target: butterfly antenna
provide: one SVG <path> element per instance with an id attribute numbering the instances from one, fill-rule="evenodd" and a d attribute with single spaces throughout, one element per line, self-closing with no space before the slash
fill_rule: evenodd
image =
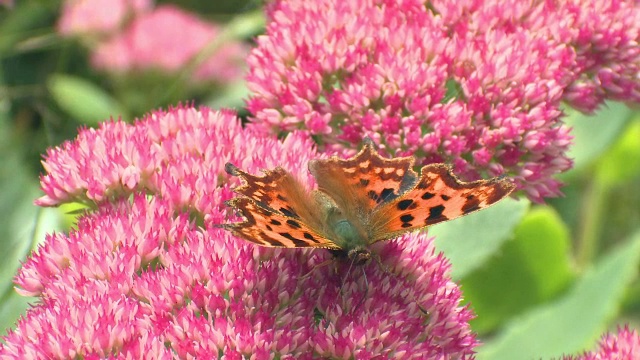
<path id="1" fill-rule="evenodd" d="M 365 301 L 368 295 L 369 290 L 369 286 L 368 281 L 364 267 L 363 265 L 362 268 L 364 279 L 365 287 L 363 296 L 361 298 L 354 308 L 353 308 L 352 312 L 355 312 Z"/>
<path id="2" fill-rule="evenodd" d="M 346 280 L 348 277 L 350 273 L 352 268 L 355 261 L 355 257 L 350 263 L 350 265 L 347 272 L 344 277 L 343 276 L 341 283 L 340 292 L 342 295 L 342 290 L 345 284 Z"/>
<path id="3" fill-rule="evenodd" d="M 351 262 L 347 272 L 343 278 L 342 279 L 340 289 L 340 293 L 342 297 L 343 294 L 343 288 L 345 284 L 345 282 L 349 275 L 355 261 L 355 258 L 353 258 Z"/>

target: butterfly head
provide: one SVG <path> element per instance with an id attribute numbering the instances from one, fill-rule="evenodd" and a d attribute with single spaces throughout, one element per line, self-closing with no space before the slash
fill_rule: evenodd
<path id="1" fill-rule="evenodd" d="M 371 251 L 364 247 L 358 247 L 348 251 L 347 256 L 352 261 L 354 265 L 364 265 L 368 264 L 371 260 L 372 256 Z"/>

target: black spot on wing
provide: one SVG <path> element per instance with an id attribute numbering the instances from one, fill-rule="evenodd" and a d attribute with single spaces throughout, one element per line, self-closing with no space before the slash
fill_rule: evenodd
<path id="1" fill-rule="evenodd" d="M 301 227 L 301 225 L 297 222 L 293 220 L 289 219 L 286 222 L 289 227 L 296 229 L 302 228 Z"/>
<path id="2" fill-rule="evenodd" d="M 413 202 L 414 201 L 410 199 L 407 199 L 399 201 L 397 206 L 399 210 L 406 210 Z"/>
<path id="3" fill-rule="evenodd" d="M 371 190 L 367 194 L 369 198 L 377 202 L 378 202 L 379 197 L 375 191 Z"/>
<path id="4" fill-rule="evenodd" d="M 294 237 L 288 233 L 279 233 L 279 235 L 292 241 L 296 247 L 308 247 L 308 242 L 298 239 Z"/>
<path id="5" fill-rule="evenodd" d="M 472 195 L 468 196 L 466 201 L 462 208 L 462 211 L 466 214 L 474 211 L 480 209 L 480 199 L 475 196 Z"/>
<path id="6" fill-rule="evenodd" d="M 449 200 L 450 198 L 450 196 L 444 195 L 445 194 L 441 195 L 441 198 L 445 201 Z"/>
<path id="7" fill-rule="evenodd" d="M 267 236 L 263 233 L 261 234 L 263 235 L 262 239 L 267 242 L 273 246 L 278 247 L 283 247 L 284 245 L 281 241 L 277 241 L 279 240 Z M 262 244 L 261 242 L 255 241 L 251 241 L 258 244 Z"/>
<path id="8" fill-rule="evenodd" d="M 367 186 L 370 182 L 370 180 L 368 179 L 360 179 L 359 182 L 361 186 Z"/>
<path id="9" fill-rule="evenodd" d="M 318 239 L 317 241 L 312 235 L 307 232 L 304 232 L 303 236 L 307 239 L 312 241 L 318 243 Z"/>
<path id="10" fill-rule="evenodd" d="M 292 210 L 294 209 L 286 208 L 280 208 L 279 211 L 286 216 L 290 217 L 299 218 L 299 216 Z"/>
<path id="11" fill-rule="evenodd" d="M 414 220 L 414 217 L 410 214 L 405 214 L 400 217 L 400 220 L 403 222 L 410 222 Z"/>
<path id="12" fill-rule="evenodd" d="M 444 212 L 445 208 L 442 204 L 437 206 L 431 207 L 429 210 L 429 216 L 426 220 L 427 223 L 431 223 L 441 221 L 447 220 L 447 217 L 443 215 L 443 210 Z"/>
<path id="13" fill-rule="evenodd" d="M 413 226 L 411 222 L 415 219 L 412 215 L 409 214 L 405 214 L 400 217 L 400 219 L 402 222 L 401 227 L 406 228 Z"/>
<path id="14" fill-rule="evenodd" d="M 283 196 L 280 194 L 279 195 L 278 193 L 277 198 L 282 201 L 287 201 L 287 199 Z"/>
<path id="15" fill-rule="evenodd" d="M 422 196 L 421 198 L 425 200 L 431 199 L 432 198 L 436 195 L 435 194 L 430 192 L 425 192 Z"/>
<path id="16" fill-rule="evenodd" d="M 279 226 L 280 224 L 281 226 L 281 222 L 279 222 L 279 221 L 275 219 L 271 219 L 270 223 L 273 225 Z"/>
<path id="17" fill-rule="evenodd" d="M 391 188 L 386 188 L 381 191 L 378 202 L 385 201 L 392 199 L 392 197 L 390 196 L 394 195 L 394 190 Z"/>

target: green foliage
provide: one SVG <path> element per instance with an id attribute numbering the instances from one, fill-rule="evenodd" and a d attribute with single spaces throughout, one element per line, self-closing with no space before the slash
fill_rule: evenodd
<path id="1" fill-rule="evenodd" d="M 506 242 L 501 251 L 479 269 L 462 280 L 462 287 L 466 298 L 478 315 L 473 324 L 476 331 L 483 332 L 496 329 L 501 323 L 533 306 L 552 299 L 565 289 L 574 276 L 571 266 L 569 231 L 554 210 L 548 207 L 537 207 L 530 211 L 515 229 L 513 240 Z"/>
<path id="2" fill-rule="evenodd" d="M 44 239 L 44 228 L 51 230 L 56 229 L 57 215 L 56 211 L 39 209 L 33 204 L 34 198 L 38 196 L 37 185 L 37 179 L 31 175 L 24 165 L 24 158 L 20 143 L 11 138 L 10 126 L 7 122 L 6 113 L 1 113 L 0 118 L 0 172 L 0 235 L 0 253 L 2 257 L 0 264 L 0 336 L 15 323 L 19 316 L 25 312 L 29 304 L 33 303 L 36 299 L 23 297 L 17 294 L 13 287 L 13 278 L 20 267 L 20 263 L 35 246 Z"/>
<path id="3" fill-rule="evenodd" d="M 506 199 L 493 206 L 452 221 L 439 224 L 429 228 L 428 234 L 435 237 L 436 249 L 443 252 L 452 264 L 452 277 L 459 280 L 486 262 L 488 258 L 497 252 L 502 244 L 511 237 L 512 232 L 519 222 L 529 206 L 529 202 L 525 200 Z"/>
<path id="4" fill-rule="evenodd" d="M 640 173 L 640 118 L 635 121 L 631 122 L 610 150 L 606 152 L 598 163 L 596 169 L 596 173 L 599 181 L 605 183 L 610 186 L 622 185 L 626 182 L 637 180 Z"/>
<path id="5" fill-rule="evenodd" d="M 574 139 L 572 146 L 569 151 L 569 156 L 574 159 L 574 169 L 581 169 L 596 160 L 616 139 L 633 113 L 628 107 L 621 103 L 607 102 L 598 112 L 593 115 L 586 115 L 571 109 L 566 109 L 567 115 L 563 120 L 567 126 L 572 127 L 572 132 Z"/>
<path id="6" fill-rule="evenodd" d="M 556 357 L 566 354 L 579 352 L 592 346 L 606 328 L 606 323 L 615 316 L 626 289 L 637 276 L 638 263 L 640 259 L 640 231 L 625 242 L 623 246 L 607 254 L 590 269 L 583 274 L 572 289 L 558 300 L 539 307 L 522 316 L 515 318 L 506 325 L 501 334 L 481 348 L 478 358 L 496 360 L 505 359 L 509 360 Z"/>
<path id="7" fill-rule="evenodd" d="M 98 86 L 82 78 L 66 75 L 61 75 L 57 74 L 50 77 L 48 84 L 48 88 L 53 98 L 58 104 L 63 109 L 77 121 L 81 121 L 87 124 L 96 125 L 100 122 L 109 120 L 111 118 L 116 119 L 121 118 L 128 121 L 129 116 L 123 106 L 107 92 Z"/>

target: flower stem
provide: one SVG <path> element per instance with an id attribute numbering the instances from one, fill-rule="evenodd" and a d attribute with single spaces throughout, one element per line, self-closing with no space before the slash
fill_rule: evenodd
<path id="1" fill-rule="evenodd" d="M 606 204 L 606 200 L 610 192 L 610 187 L 600 176 L 594 176 L 588 187 L 584 201 L 579 224 L 577 244 L 577 262 L 580 269 L 583 269 L 591 263 L 598 248 L 598 241 L 600 237 L 603 221 L 603 209 Z"/>

